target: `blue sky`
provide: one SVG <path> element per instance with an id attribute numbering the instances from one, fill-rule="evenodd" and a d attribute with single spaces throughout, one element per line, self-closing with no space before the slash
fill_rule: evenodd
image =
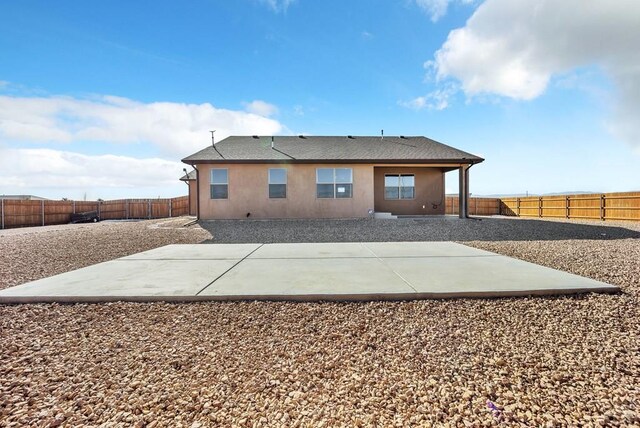
<path id="1" fill-rule="evenodd" d="M 179 159 L 210 143 L 208 129 L 217 129 L 217 135 L 254 134 L 377 135 L 383 128 L 386 135 L 424 135 L 487 158 L 471 171 L 471 192 L 477 194 L 547 193 L 569 191 L 624 191 L 640 189 L 640 176 L 636 169 L 640 156 L 640 104 L 634 94 L 640 95 L 640 61 L 638 55 L 640 6 L 632 0 L 609 6 L 604 0 L 582 9 L 578 0 L 563 2 L 508 0 L 277 1 L 240 0 L 236 1 L 152 2 L 38 2 L 34 1 L 2 2 L 0 13 L 0 193 L 31 193 L 52 198 L 99 198 L 173 196 L 185 193 L 185 186 L 177 181 L 182 169 Z M 454 176 L 448 176 L 447 191 L 455 192 L 458 186 Z M 594 33 L 610 37 L 589 37 Z"/>

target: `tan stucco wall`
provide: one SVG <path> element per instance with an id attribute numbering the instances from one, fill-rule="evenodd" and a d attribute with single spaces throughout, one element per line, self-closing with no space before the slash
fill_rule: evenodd
<path id="1" fill-rule="evenodd" d="M 375 167 L 374 171 L 375 193 L 375 211 L 380 212 L 389 212 L 393 214 L 406 215 L 445 215 L 444 173 L 440 168 L 420 167 Z M 385 200 L 384 196 L 384 178 L 385 174 L 415 174 L 415 199 L 405 200 Z"/>
<path id="2" fill-rule="evenodd" d="M 199 164 L 198 168 L 199 172 L 200 204 L 200 219 L 245 219 L 247 213 L 251 213 L 250 218 L 343 218 L 368 217 L 368 209 L 374 209 L 373 172 L 373 165 L 338 165 L 328 164 L 324 165 L 286 164 L 235 164 L 221 165 Z M 328 168 L 353 168 L 353 197 L 348 199 L 316 199 L 316 171 L 317 167 Z M 287 199 L 269 199 L 268 194 L 268 168 L 287 168 Z M 210 168 L 228 168 L 229 198 L 225 200 L 210 199 Z"/>
<path id="3" fill-rule="evenodd" d="M 188 180 L 189 192 L 189 215 L 196 215 L 197 201 L 197 195 L 196 180 L 190 180 L 189 182 Z"/>

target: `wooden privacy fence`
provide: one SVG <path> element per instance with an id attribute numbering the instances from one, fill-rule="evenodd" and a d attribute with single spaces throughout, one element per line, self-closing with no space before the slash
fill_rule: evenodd
<path id="1" fill-rule="evenodd" d="M 102 201 L 64 201 L 42 200 L 20 200 L 0 199 L 0 229 L 29 226 L 39 226 L 69 223 L 71 219 L 71 214 L 92 211 L 96 211 L 101 220 L 116 219 L 149 219 L 175 217 L 189 214 L 189 200 L 187 195 L 181 197 L 161 199 L 129 199 Z"/>
<path id="2" fill-rule="evenodd" d="M 629 220 L 640 221 L 640 192 L 626 192 L 624 193 L 587 194 L 545 196 L 536 196 L 509 198 L 481 198 L 471 197 L 469 201 L 469 215 L 498 215 L 528 217 L 577 219 L 608 220 Z M 458 197 L 448 196 L 446 200 L 446 214 L 458 214 Z"/>
<path id="3" fill-rule="evenodd" d="M 496 198 L 492 198 L 470 197 L 468 207 L 469 215 L 495 215 L 499 214 L 500 206 L 500 199 Z M 459 197 L 455 196 L 448 196 L 446 199 L 445 214 L 459 214 L 459 204 L 458 206 Z"/>
<path id="4" fill-rule="evenodd" d="M 607 220 L 640 220 L 640 192 L 628 192 L 624 193 L 588 194 L 514 198 L 501 198 L 500 214 L 511 216 L 553 218 Z"/>

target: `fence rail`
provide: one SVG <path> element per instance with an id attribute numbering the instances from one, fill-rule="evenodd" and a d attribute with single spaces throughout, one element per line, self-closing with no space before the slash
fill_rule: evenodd
<path id="1" fill-rule="evenodd" d="M 499 214 L 511 216 L 549 218 L 584 219 L 599 220 L 603 221 L 610 220 L 640 220 L 640 192 L 627 192 L 622 193 L 588 194 L 514 198 L 501 198 Z"/>
<path id="2" fill-rule="evenodd" d="M 495 215 L 499 214 L 500 207 L 501 203 L 499 198 L 492 198 L 470 197 L 468 207 L 469 215 Z M 445 214 L 459 214 L 459 204 L 458 206 L 459 197 L 455 196 L 447 196 L 445 202 Z"/>
<path id="3" fill-rule="evenodd" d="M 183 216 L 189 214 L 189 200 L 188 195 L 169 199 L 129 199 L 102 201 L 60 201 L 38 200 L 18 200 L 0 199 L 0 229 L 30 226 L 38 226 L 70 223 L 71 214 L 97 210 L 100 220 L 115 219 L 153 219 Z M 500 215 L 526 217 L 606 220 L 625 220 L 640 221 L 640 192 L 592 194 L 512 198 L 492 198 L 470 197 L 469 202 L 469 215 Z M 445 202 L 445 214 L 458 214 L 458 197 L 448 195 Z"/>
<path id="4" fill-rule="evenodd" d="M 577 219 L 608 220 L 625 220 L 640 221 L 640 192 L 590 194 L 568 195 L 538 196 L 507 198 L 481 198 L 472 197 L 469 201 L 469 215 L 498 215 L 528 217 Z M 446 200 L 446 214 L 458 214 L 458 197 L 448 196 Z"/>
<path id="5" fill-rule="evenodd" d="M 117 219 L 151 219 L 175 217 L 189 214 L 189 196 L 161 199 L 130 199 L 99 201 L 63 201 L 41 200 L 22 200 L 0 199 L 0 229 L 30 226 L 39 226 L 70 223 L 72 214 L 84 212 L 97 211 L 100 220 Z"/>

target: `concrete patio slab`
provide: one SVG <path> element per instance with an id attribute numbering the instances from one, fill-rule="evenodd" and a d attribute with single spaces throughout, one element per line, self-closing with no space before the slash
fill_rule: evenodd
<path id="1" fill-rule="evenodd" d="M 275 243 L 263 246 L 249 256 L 249 259 L 307 259 L 330 258 L 376 258 L 362 243 Z"/>
<path id="2" fill-rule="evenodd" d="M 262 245 L 258 243 L 256 244 L 211 245 L 195 245 L 173 244 L 124 257 L 118 260 L 238 260 L 247 256 Z"/>
<path id="3" fill-rule="evenodd" d="M 531 295 L 549 295 L 592 292 L 618 292 L 619 287 L 458 244 L 445 242 L 393 243 L 250 244 L 219 244 L 171 245 L 17 286 L 0 291 L 0 303 L 43 302 L 98 302 L 122 300 L 135 301 L 261 300 L 366 300 L 477 297 L 501 297 Z"/>
<path id="4" fill-rule="evenodd" d="M 125 261 L 117 260 L 99 264 L 28 283 L 0 291 L 0 302 L 11 302 L 11 297 L 35 297 L 34 301 L 38 301 L 40 297 L 44 297 L 44 301 L 78 301 L 109 300 L 109 297 L 141 297 L 158 296 L 171 298 L 177 296 L 193 296 L 236 264 L 239 260 L 151 260 Z"/>
<path id="5" fill-rule="evenodd" d="M 416 291 L 376 258 L 302 259 L 289 259 L 284 263 L 274 263 L 273 259 L 246 259 L 239 268 L 231 271 L 203 291 L 201 296 L 223 296 L 228 294 L 231 289 L 236 296 L 250 296 L 255 299 L 264 298 L 268 296 L 278 297 L 295 296 L 295 300 L 306 300 L 310 297 L 322 299 L 345 297 L 352 299 L 358 295 L 367 296 L 372 299 L 412 294 Z"/>
<path id="6" fill-rule="evenodd" d="M 363 244 L 378 257 L 384 258 L 387 257 L 457 257 L 498 256 L 497 254 L 455 243 L 449 242 L 431 242 L 427 245 L 423 242 L 372 242 Z"/>
<path id="7" fill-rule="evenodd" d="M 573 292 L 606 291 L 600 289 L 609 285 L 590 279 L 504 256 L 503 255 L 468 257 L 463 262 L 457 257 L 386 258 L 382 259 L 391 269 L 414 287 L 417 293 L 430 296 L 434 294 L 446 295 L 453 291 L 470 296 L 530 295 L 555 294 L 565 294 Z"/>

